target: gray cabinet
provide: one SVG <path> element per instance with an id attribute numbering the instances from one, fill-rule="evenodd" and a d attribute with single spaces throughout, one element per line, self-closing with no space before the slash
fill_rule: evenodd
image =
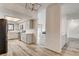
<path id="1" fill-rule="evenodd" d="M 26 34 L 26 43 L 28 44 L 32 44 L 33 42 L 33 34 Z"/>
<path id="2" fill-rule="evenodd" d="M 20 29 L 21 41 L 22 41 L 28 44 L 32 44 L 33 42 L 33 38 L 35 27 L 35 20 L 29 19 L 31 20 L 28 20 L 25 22 L 20 23 Z"/>
<path id="3" fill-rule="evenodd" d="M 28 20 L 27 25 L 28 29 L 34 29 L 35 25 L 34 20 L 30 19 L 32 20 Z"/>
<path id="4" fill-rule="evenodd" d="M 21 33 L 21 41 L 25 42 L 26 44 L 26 34 L 25 33 Z"/>

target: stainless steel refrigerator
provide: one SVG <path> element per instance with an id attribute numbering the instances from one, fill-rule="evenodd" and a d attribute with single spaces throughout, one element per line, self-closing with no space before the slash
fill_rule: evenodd
<path id="1" fill-rule="evenodd" d="M 8 52 L 7 51 L 7 20 L 5 19 L 0 19 L 0 54 Z"/>

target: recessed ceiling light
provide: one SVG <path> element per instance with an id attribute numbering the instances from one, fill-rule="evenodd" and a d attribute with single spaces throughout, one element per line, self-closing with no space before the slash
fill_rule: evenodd
<path id="1" fill-rule="evenodd" d="M 17 21 L 22 20 L 17 18 L 11 17 L 5 17 L 5 19 L 7 19 L 9 21 Z"/>

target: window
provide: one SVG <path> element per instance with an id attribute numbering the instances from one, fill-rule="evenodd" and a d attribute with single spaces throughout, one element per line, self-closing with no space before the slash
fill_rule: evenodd
<path id="1" fill-rule="evenodd" d="M 14 24 L 8 24 L 8 31 L 14 31 Z"/>
<path id="2" fill-rule="evenodd" d="M 23 30 L 23 25 L 20 25 L 20 29 Z"/>

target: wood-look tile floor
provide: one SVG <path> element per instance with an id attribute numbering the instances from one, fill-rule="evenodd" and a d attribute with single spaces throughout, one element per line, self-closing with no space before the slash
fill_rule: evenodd
<path id="1" fill-rule="evenodd" d="M 79 42 L 78 44 L 79 40 L 77 41 L 75 41 L 71 40 L 67 49 L 66 50 L 62 50 L 64 51 L 60 53 L 62 54 L 57 53 L 42 47 L 36 46 L 38 45 L 28 45 L 18 40 L 9 40 L 8 43 L 8 52 L 5 54 L 0 55 L 3 56 L 79 56 Z"/>
<path id="2" fill-rule="evenodd" d="M 65 50 L 64 51 L 62 54 L 62 55 L 67 56 L 79 56 L 79 39 L 73 38 L 69 38 L 69 41 L 68 48 Z"/>
<path id="3" fill-rule="evenodd" d="M 56 56 L 57 54 L 57 56 L 61 54 L 59 54 L 49 50 L 42 47 L 38 47 L 37 45 L 33 45 L 32 43 L 32 45 L 28 45 L 23 42 L 22 42 L 18 40 L 9 40 L 8 43 L 8 52 L 5 54 L 0 55 L 3 56 Z"/>

